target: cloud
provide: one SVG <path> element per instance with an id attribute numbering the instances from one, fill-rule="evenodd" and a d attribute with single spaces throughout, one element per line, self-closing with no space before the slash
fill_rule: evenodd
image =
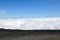
<path id="1" fill-rule="evenodd" d="M 0 19 L 0 28 L 9 29 L 13 29 L 26 30 L 50 30 L 48 29 L 53 30 L 55 29 L 56 30 L 60 29 L 60 18 L 24 18 L 20 19 Z"/>
<path id="2" fill-rule="evenodd" d="M 5 17 L 5 11 L 4 10 L 0 9 L 0 18 Z"/>

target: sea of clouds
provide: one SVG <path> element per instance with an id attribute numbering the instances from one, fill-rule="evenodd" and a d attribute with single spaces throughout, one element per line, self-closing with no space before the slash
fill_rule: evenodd
<path id="1" fill-rule="evenodd" d="M 25 30 L 60 30 L 60 18 L 23 18 L 19 19 L 0 19 L 0 28 L 8 29 L 12 29 Z"/>

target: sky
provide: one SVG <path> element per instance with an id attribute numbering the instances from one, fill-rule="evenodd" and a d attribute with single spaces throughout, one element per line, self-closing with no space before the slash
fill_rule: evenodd
<path id="1" fill-rule="evenodd" d="M 3 13 L 4 17 L 9 18 L 40 18 L 53 17 L 60 17 L 60 0 L 0 0 L 0 11 Z"/>

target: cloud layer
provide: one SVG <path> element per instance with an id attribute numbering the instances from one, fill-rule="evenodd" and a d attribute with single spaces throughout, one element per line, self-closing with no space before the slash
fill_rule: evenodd
<path id="1" fill-rule="evenodd" d="M 48 29 L 53 30 L 60 30 L 60 18 L 23 18 L 21 19 L 0 19 L 0 28 L 9 29 L 13 29 L 26 30 L 50 30 Z"/>

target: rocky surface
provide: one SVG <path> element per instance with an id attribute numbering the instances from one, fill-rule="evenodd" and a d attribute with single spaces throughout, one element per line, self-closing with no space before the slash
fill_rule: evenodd
<path id="1" fill-rule="evenodd" d="M 56 30 L 55 31 L 53 30 L 54 31 L 50 30 L 28 30 L 30 31 L 26 30 L 25 31 L 23 30 L 8 30 L 0 29 L 0 40 L 60 40 L 60 31 Z"/>

